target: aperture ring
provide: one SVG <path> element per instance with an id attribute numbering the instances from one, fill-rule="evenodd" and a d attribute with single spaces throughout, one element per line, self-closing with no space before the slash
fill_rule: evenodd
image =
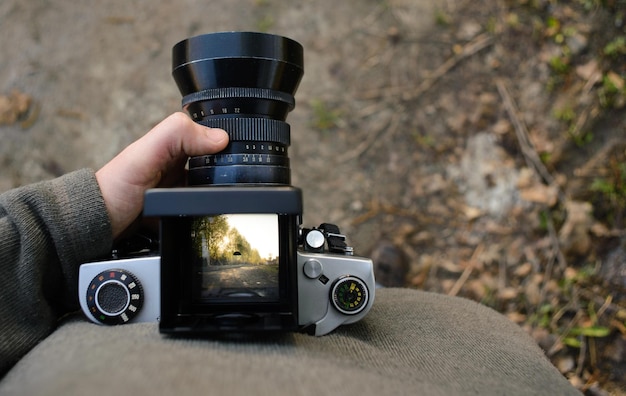
<path id="1" fill-rule="evenodd" d="M 295 100 L 294 96 L 284 92 L 265 88 L 233 87 L 228 87 L 224 88 L 215 88 L 194 92 L 183 97 L 182 102 L 182 106 L 184 107 L 192 103 L 200 101 L 238 98 L 247 98 L 277 101 L 287 103 L 292 110 L 295 106 Z"/>
<path id="2" fill-rule="evenodd" d="M 200 168 L 190 169 L 188 175 L 188 182 L 190 186 L 228 185 L 247 184 L 265 184 L 290 185 L 290 167 L 278 166 L 238 165 L 231 166 L 212 166 Z"/>
<path id="3" fill-rule="evenodd" d="M 264 118 L 208 118 L 197 122 L 203 125 L 210 127 L 224 129 L 229 135 L 230 141 L 271 142 L 282 144 L 286 146 L 290 146 L 290 126 L 285 122 L 277 120 Z"/>

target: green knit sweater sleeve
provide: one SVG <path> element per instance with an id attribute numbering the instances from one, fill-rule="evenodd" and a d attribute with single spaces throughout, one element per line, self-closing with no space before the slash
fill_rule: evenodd
<path id="1" fill-rule="evenodd" d="M 77 285 L 79 264 L 105 256 L 110 250 L 112 243 L 111 227 L 104 203 L 93 170 L 83 169 L 55 179 L 11 190 L 0 195 L 0 377 L 41 340 L 51 333 L 61 316 L 78 308 Z"/>

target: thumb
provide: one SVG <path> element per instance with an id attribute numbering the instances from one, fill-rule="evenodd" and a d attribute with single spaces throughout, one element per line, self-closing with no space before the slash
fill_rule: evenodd
<path id="1" fill-rule="evenodd" d="M 178 112 L 165 119 L 144 136 L 129 146 L 100 169 L 96 175 L 110 217 L 114 236 L 123 230 L 139 215 L 143 204 L 143 195 L 146 189 L 155 187 L 162 182 L 166 184 L 168 180 L 177 180 L 184 171 L 184 165 L 187 157 L 215 153 L 225 148 L 228 143 L 228 134 L 221 129 L 205 127 L 194 122 L 182 112 Z"/>
<path id="2" fill-rule="evenodd" d="M 191 156 L 203 155 L 216 153 L 225 148 L 228 143 L 228 134 L 221 129 L 205 127 L 191 120 L 188 116 L 178 111 L 167 118 L 152 129 L 146 136 L 148 141 L 144 147 L 147 150 L 153 150 L 153 152 L 158 152 L 165 149 L 170 158 L 174 160 Z"/>
<path id="3" fill-rule="evenodd" d="M 131 169 L 135 169 L 133 183 L 142 184 L 148 187 L 153 187 L 160 182 L 162 177 L 169 173 L 176 172 L 178 168 L 182 169 L 184 163 L 189 156 L 196 156 L 216 153 L 225 148 L 228 143 L 228 134 L 221 129 L 205 127 L 193 121 L 185 114 L 180 111 L 171 115 L 157 125 L 149 132 L 122 152 L 121 155 L 125 157 L 132 153 L 134 165 Z"/>

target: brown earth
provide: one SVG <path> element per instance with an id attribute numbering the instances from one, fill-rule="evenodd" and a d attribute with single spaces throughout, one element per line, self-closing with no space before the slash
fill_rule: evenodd
<path id="1" fill-rule="evenodd" d="M 626 3 L 622 0 L 505 0 L 441 2 L 429 0 L 346 1 L 228 0 L 207 2 L 121 1 L 95 3 L 4 0 L 0 5 L 0 191 L 84 167 L 97 168 L 171 112 L 179 110 L 180 98 L 170 74 L 170 48 L 178 41 L 195 34 L 227 30 L 251 30 L 282 34 L 299 41 L 305 47 L 305 76 L 297 94 L 297 106 L 288 119 L 292 127 L 292 182 L 305 190 L 305 224 L 338 223 L 360 255 L 375 256 L 379 280 L 471 298 L 495 308 L 528 330 L 567 378 L 586 394 L 626 394 L 626 247 L 624 216 L 626 205 L 626 61 Z"/>

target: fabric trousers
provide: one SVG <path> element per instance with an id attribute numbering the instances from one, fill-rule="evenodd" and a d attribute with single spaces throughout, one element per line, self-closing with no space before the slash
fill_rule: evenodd
<path id="1" fill-rule="evenodd" d="M 547 359 L 531 337 L 518 326 L 490 308 L 465 299 L 407 289 L 379 289 L 372 311 L 358 323 L 340 327 L 329 335 L 318 337 L 296 333 L 241 339 L 173 338 L 159 334 L 157 323 L 142 323 L 108 327 L 92 324 L 80 315 L 65 319 L 58 329 L 26 355 L 0 382 L 0 395 L 154 394 L 173 395 L 199 394 L 218 395 L 323 395 L 335 393 L 359 395 L 580 395 Z"/>

